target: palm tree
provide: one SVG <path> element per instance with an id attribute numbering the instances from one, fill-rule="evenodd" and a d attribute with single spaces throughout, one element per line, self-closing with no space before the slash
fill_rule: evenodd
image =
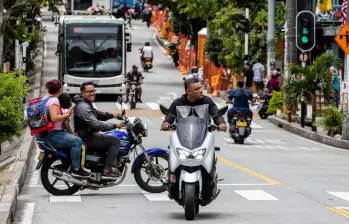
<path id="1" fill-rule="evenodd" d="M 324 99 L 326 104 L 331 101 L 333 89 L 332 84 L 332 77 L 328 70 L 331 65 L 339 66 L 341 62 L 340 58 L 339 58 L 333 54 L 323 54 L 316 59 L 312 65 L 304 67 L 304 68 L 298 65 L 294 65 L 289 68 L 290 74 L 283 84 L 283 90 L 285 94 L 285 103 L 289 105 L 298 105 L 301 99 L 302 94 L 306 101 L 311 102 L 312 108 L 312 130 L 316 132 L 315 116 L 316 118 L 316 92 L 319 91 L 324 94 Z"/>

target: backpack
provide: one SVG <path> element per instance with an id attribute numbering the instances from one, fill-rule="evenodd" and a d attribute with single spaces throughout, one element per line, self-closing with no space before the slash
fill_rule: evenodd
<path id="1" fill-rule="evenodd" d="M 48 107 L 46 105 L 47 101 L 53 97 L 54 96 L 50 96 L 46 97 L 43 97 L 45 98 L 40 97 L 32 99 L 28 102 L 27 111 L 27 115 L 28 125 L 30 129 L 32 137 L 35 134 L 39 135 L 44 132 L 49 132 L 53 129 L 54 125 L 52 121 L 50 120 L 49 111 Z"/>

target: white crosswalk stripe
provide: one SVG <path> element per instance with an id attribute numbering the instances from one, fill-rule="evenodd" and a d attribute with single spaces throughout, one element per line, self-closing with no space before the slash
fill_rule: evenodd
<path id="1" fill-rule="evenodd" d="M 234 190 L 234 192 L 240 195 L 248 200 L 279 200 L 279 199 L 268 193 L 262 190 Z"/>
<path id="2" fill-rule="evenodd" d="M 349 192 L 339 192 L 325 191 L 328 193 L 334 196 L 342 199 L 349 202 Z"/>

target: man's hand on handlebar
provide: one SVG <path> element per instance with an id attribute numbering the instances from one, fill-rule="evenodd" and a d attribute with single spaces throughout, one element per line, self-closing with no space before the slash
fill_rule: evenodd
<path id="1" fill-rule="evenodd" d="M 161 128 L 161 130 L 168 130 L 170 126 L 171 125 L 167 122 L 163 122 L 165 123 L 162 123 Z"/>
<path id="2" fill-rule="evenodd" d="M 115 125 L 117 126 L 116 127 L 119 129 L 123 128 L 124 126 L 125 128 L 125 124 L 123 123 L 119 123 Z"/>
<path id="3" fill-rule="evenodd" d="M 219 126 L 219 130 L 222 131 L 226 132 L 227 130 L 227 125 L 225 124 L 220 124 Z"/>

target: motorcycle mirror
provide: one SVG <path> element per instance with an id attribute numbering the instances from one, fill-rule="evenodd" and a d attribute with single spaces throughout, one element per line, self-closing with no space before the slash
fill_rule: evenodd
<path id="1" fill-rule="evenodd" d="M 164 115 L 168 115 L 169 111 L 169 109 L 165 106 L 161 104 L 160 105 L 160 110 Z"/>

